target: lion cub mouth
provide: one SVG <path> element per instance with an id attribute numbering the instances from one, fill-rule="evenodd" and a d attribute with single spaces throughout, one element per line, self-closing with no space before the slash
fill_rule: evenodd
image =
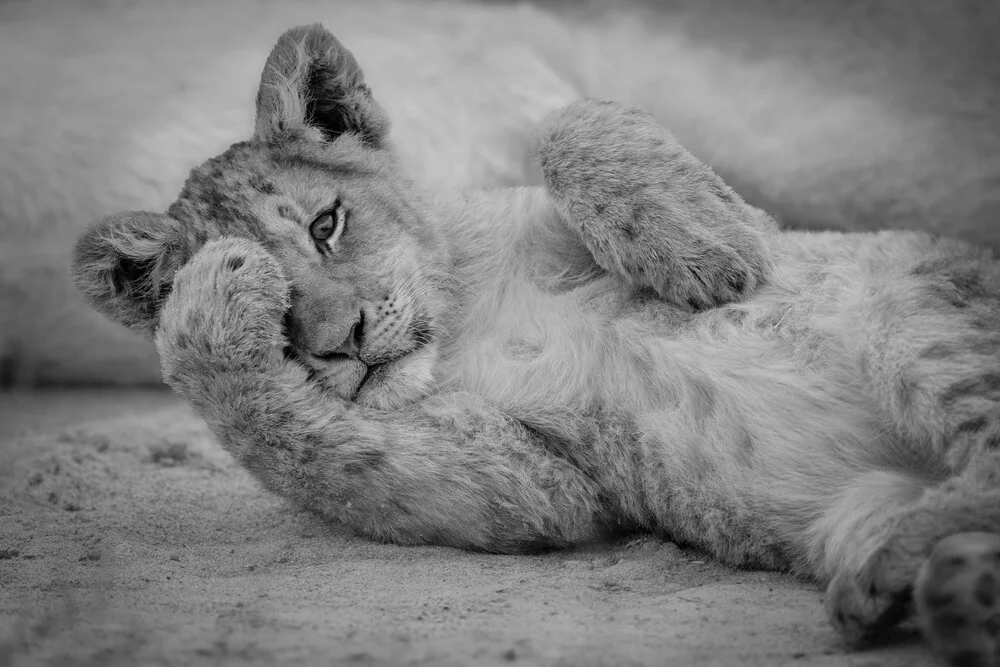
<path id="1" fill-rule="evenodd" d="M 342 399 L 371 407 L 387 408 L 404 404 L 413 398 L 426 395 L 425 389 L 432 384 L 432 368 L 437 358 L 437 343 L 428 317 L 415 317 L 404 327 L 397 328 L 393 335 L 387 337 L 383 335 L 370 339 L 357 335 L 356 344 L 348 349 L 317 355 L 302 347 L 293 335 L 287 335 L 294 331 L 294 323 L 290 314 L 285 317 L 286 342 L 285 356 L 303 365 L 309 371 L 309 379 Z"/>
<path id="2" fill-rule="evenodd" d="M 343 399 L 364 404 L 363 396 L 369 397 L 382 392 L 391 387 L 398 377 L 407 374 L 406 369 L 411 359 L 426 356 L 426 344 L 421 344 L 412 350 L 392 359 L 369 363 L 342 354 L 319 356 L 306 353 L 290 345 L 285 348 L 285 356 L 300 363 L 308 369 L 310 379 Z"/>
<path id="3" fill-rule="evenodd" d="M 293 358 L 309 370 L 309 379 L 343 399 L 353 401 L 365 385 L 380 375 L 386 363 L 374 363 L 369 365 L 359 359 L 340 354 L 318 356 L 302 351 L 290 345 L 286 350 L 286 357 Z"/>
<path id="4" fill-rule="evenodd" d="M 376 363 L 368 366 L 352 398 L 352 401 L 366 384 L 373 378 L 378 382 L 378 377 L 382 370 L 388 362 L 384 362 L 380 363 Z"/>
<path id="5" fill-rule="evenodd" d="M 284 347 L 285 358 L 298 362 L 309 371 L 309 379 L 340 398 L 367 407 L 385 410 L 393 410 L 417 401 L 430 394 L 434 386 L 434 368 L 438 358 L 438 343 L 431 341 L 423 342 L 414 349 L 388 361 L 367 364 L 359 360 L 345 357 L 331 358 L 321 358 L 301 352 L 291 345 Z"/>

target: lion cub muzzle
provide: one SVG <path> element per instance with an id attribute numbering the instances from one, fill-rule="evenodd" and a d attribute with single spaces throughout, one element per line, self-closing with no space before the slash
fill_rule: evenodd
<path id="1" fill-rule="evenodd" d="M 322 360 L 349 359 L 358 359 L 364 327 L 363 317 L 360 305 L 352 298 L 346 298 L 340 294 L 322 290 L 297 290 L 293 288 L 290 309 L 285 321 L 289 342 L 300 352 Z"/>

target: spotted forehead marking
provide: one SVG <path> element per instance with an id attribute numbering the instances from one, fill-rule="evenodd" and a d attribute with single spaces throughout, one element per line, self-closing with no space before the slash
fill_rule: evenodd
<path id="1" fill-rule="evenodd" d="M 177 200 L 168 210 L 168 214 L 184 222 L 195 224 L 209 224 L 215 226 L 220 233 L 248 233 L 259 238 L 264 232 L 264 224 L 253 212 L 251 202 L 262 195 L 276 195 L 280 191 L 271 176 L 274 168 L 262 147 L 247 142 L 233 145 L 224 153 L 207 161 L 192 171 L 185 183 Z"/>
<path id="2" fill-rule="evenodd" d="M 292 206 L 285 203 L 282 203 L 277 206 L 277 213 L 282 217 L 297 224 L 302 224 L 302 219 L 297 210 Z"/>

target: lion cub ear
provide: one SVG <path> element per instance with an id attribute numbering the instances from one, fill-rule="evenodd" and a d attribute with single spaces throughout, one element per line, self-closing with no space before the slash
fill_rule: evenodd
<path id="1" fill-rule="evenodd" d="M 188 242 L 180 221 L 163 214 L 140 212 L 127 212 L 107 217 L 94 223 L 78 240 L 74 247 L 72 262 L 72 275 L 77 287 L 94 308 L 109 318 L 147 336 L 152 336 L 157 326 L 160 308 L 171 290 L 174 274 L 188 260 Z"/>
<path id="2" fill-rule="evenodd" d="M 265 142 L 279 141 L 291 133 L 305 133 L 324 141 L 332 141 L 346 133 L 354 133 L 366 144 L 378 148 L 382 146 L 389 129 L 388 116 L 374 99 L 355 58 L 333 35 L 319 24 L 291 28 L 281 36 L 266 61 L 257 93 L 255 139 Z"/>

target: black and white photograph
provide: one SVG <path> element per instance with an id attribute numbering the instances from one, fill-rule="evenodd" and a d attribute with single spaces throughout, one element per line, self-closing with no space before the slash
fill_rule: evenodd
<path id="1" fill-rule="evenodd" d="M 1000 667 L 1000 4 L 994 0 L 0 0 L 0 667 L 232 665 L 608 667 Z"/>

